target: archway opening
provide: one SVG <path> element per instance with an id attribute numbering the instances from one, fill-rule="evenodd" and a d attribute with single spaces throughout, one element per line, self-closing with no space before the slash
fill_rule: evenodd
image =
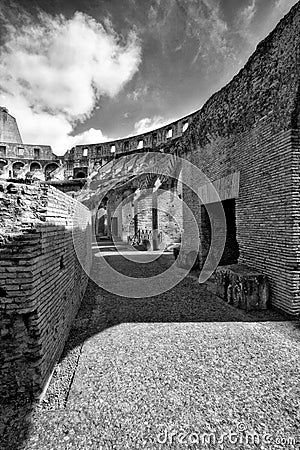
<path id="1" fill-rule="evenodd" d="M 222 203 L 226 220 L 226 239 L 225 246 L 219 265 L 221 266 L 235 264 L 238 262 L 239 254 L 239 247 L 236 235 L 236 212 L 235 199 L 230 199 L 222 201 Z M 218 220 L 218 214 L 214 214 L 214 209 L 216 204 L 212 203 L 205 206 L 201 206 L 201 265 L 203 265 L 210 249 L 211 239 L 211 224 L 208 209 L 213 220 Z"/>
<path id="2" fill-rule="evenodd" d="M 81 178 L 86 178 L 86 174 L 82 171 L 78 171 L 75 176 L 76 179 Z"/>
<path id="3" fill-rule="evenodd" d="M 8 164 L 6 160 L 0 160 L 0 177 L 5 177 L 5 166 L 7 166 L 7 164 Z"/>
<path id="4" fill-rule="evenodd" d="M 108 235 L 107 218 L 107 201 L 108 201 L 107 197 L 104 197 L 98 207 L 95 220 L 95 232 L 96 236 L 100 238 Z"/>
<path id="5" fill-rule="evenodd" d="M 30 166 L 30 171 L 33 172 L 38 171 L 36 170 L 41 170 L 41 164 L 37 162 L 32 162 Z"/>
<path id="6" fill-rule="evenodd" d="M 53 172 L 60 166 L 56 163 L 50 163 L 46 165 L 44 170 L 45 174 L 45 179 L 48 180 L 52 178 Z"/>
<path id="7" fill-rule="evenodd" d="M 25 164 L 22 162 L 16 162 L 12 164 L 13 172 L 13 178 L 18 178 L 19 175 L 21 170 L 24 166 Z"/>

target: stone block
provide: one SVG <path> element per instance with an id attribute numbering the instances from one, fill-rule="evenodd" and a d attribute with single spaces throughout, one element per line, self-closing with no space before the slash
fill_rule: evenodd
<path id="1" fill-rule="evenodd" d="M 263 310 L 267 309 L 269 294 L 269 285 L 266 275 L 250 267 L 244 265 L 236 264 L 234 265 L 218 267 L 213 276 L 209 281 L 208 285 L 208 289 L 224 300 L 236 307 L 249 311 L 254 310 Z"/>

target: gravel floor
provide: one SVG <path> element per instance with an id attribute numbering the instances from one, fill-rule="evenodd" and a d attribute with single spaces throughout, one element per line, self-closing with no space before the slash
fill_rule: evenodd
<path id="1" fill-rule="evenodd" d="M 300 330 L 297 323 L 283 320 L 281 316 L 273 312 L 250 314 L 237 310 L 209 294 L 193 277 L 189 276 L 174 289 L 157 297 L 145 299 L 128 299 L 109 294 L 90 282 L 85 298 L 72 330 L 62 358 L 56 368 L 43 403 L 33 410 L 28 436 L 21 447 L 27 450 L 108 449 L 198 449 L 202 448 L 221 449 L 300 449 L 300 409 L 299 382 Z M 119 256 L 111 256 L 112 263 L 125 273 L 133 272 L 140 277 L 146 266 L 134 267 Z M 169 257 L 165 256 L 147 267 L 147 275 L 160 272 L 171 263 Z M 3 449 L 14 448 L 12 437 Z"/>

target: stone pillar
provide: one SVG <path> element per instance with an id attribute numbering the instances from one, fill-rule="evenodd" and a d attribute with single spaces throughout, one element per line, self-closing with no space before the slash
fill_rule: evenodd
<path id="1" fill-rule="evenodd" d="M 153 250 L 158 250 L 159 248 L 158 228 L 158 222 L 157 197 L 157 193 L 156 191 L 152 193 L 152 244 Z"/>
<path id="2" fill-rule="evenodd" d="M 131 224 L 133 217 L 132 197 L 129 197 L 129 201 L 123 204 L 122 209 L 122 239 L 124 242 L 128 242 L 128 238 L 132 232 L 131 231 Z"/>

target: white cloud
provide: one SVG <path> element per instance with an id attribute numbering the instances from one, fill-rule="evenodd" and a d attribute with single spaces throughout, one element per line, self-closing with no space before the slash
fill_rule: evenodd
<path id="1" fill-rule="evenodd" d="M 274 6 L 272 10 L 272 13 L 269 18 L 268 23 L 268 27 L 270 27 L 270 29 L 274 28 L 274 27 L 284 15 L 288 13 L 291 8 L 299 1 L 297 0 L 276 0 Z"/>
<path id="2" fill-rule="evenodd" d="M 11 114 L 18 118 L 24 142 L 51 144 L 56 152 L 63 153 L 67 148 L 67 142 L 76 142 L 76 137 L 69 136 L 77 120 L 83 121 L 90 116 L 101 95 L 115 97 L 137 71 L 141 60 L 141 49 L 136 35 L 132 32 L 125 43 L 116 35 L 108 21 L 105 27 L 87 15 L 78 12 L 70 19 L 60 16 L 54 18 L 46 14 L 40 15 L 38 24 L 26 19 L 25 24 L 8 28 L 8 38 L 0 53 L 0 75 L 1 79 L 0 98 L 1 103 L 9 108 Z M 78 142 L 86 137 L 91 139 L 103 137 L 101 130 L 92 129 L 77 137 Z"/>
<path id="3" fill-rule="evenodd" d="M 102 131 L 98 129 L 90 128 L 90 129 L 83 132 L 77 135 L 72 137 L 72 136 L 68 137 L 71 142 L 73 138 L 73 144 L 71 145 L 88 144 L 104 142 L 109 140 L 109 138 L 103 135 Z"/>
<path id="4" fill-rule="evenodd" d="M 56 154 L 62 154 L 68 149 L 76 145 L 101 142 L 109 141 L 109 137 L 103 135 L 102 131 L 92 128 L 74 136 L 71 135 L 73 129 L 71 124 L 62 114 L 52 115 L 46 112 L 35 113 L 22 98 L 17 99 L 11 96 L 4 95 L 0 96 L 1 102 L 6 105 L 11 113 L 16 110 L 18 114 L 13 114 L 17 120 L 24 142 L 30 144 L 51 145 Z M 26 130 L 26 135 L 21 131 Z"/>
<path id="5" fill-rule="evenodd" d="M 298 0 L 276 0 L 275 3 L 275 8 L 280 15 L 285 14 L 296 4 Z"/>
<path id="6" fill-rule="evenodd" d="M 165 120 L 163 117 L 159 116 L 154 116 L 151 118 L 144 118 L 135 123 L 134 128 L 135 135 L 136 134 L 142 134 L 152 130 L 156 129 L 165 125 L 172 122 L 174 120 Z"/>
<path id="7" fill-rule="evenodd" d="M 247 6 L 241 10 L 238 20 L 238 24 L 240 28 L 241 32 L 245 32 L 245 28 L 246 30 L 250 25 L 254 17 L 257 10 L 256 5 L 256 0 L 252 0 L 252 2 Z"/>
<path id="8" fill-rule="evenodd" d="M 241 34 L 244 38 L 245 36 L 253 48 L 254 48 L 260 40 L 266 37 L 275 27 L 278 23 L 289 11 L 297 2 L 299 0 L 274 0 L 273 4 L 270 9 L 268 14 L 261 23 L 253 25 L 253 18 L 256 12 L 256 6 L 259 6 L 259 3 L 254 0 L 252 0 L 252 3 L 242 11 L 238 21 L 240 35 Z"/>
<path id="9" fill-rule="evenodd" d="M 149 89 L 147 85 L 143 87 L 140 87 L 131 92 L 130 91 L 127 95 L 127 98 L 132 101 L 136 101 L 143 97 L 145 97 L 147 94 Z"/>
<path id="10" fill-rule="evenodd" d="M 199 44 L 199 48 L 194 57 L 192 63 L 193 64 L 197 61 L 200 55 L 209 55 L 213 49 L 214 54 L 218 53 L 224 56 L 230 56 L 231 52 L 228 46 L 227 39 L 227 34 L 228 30 L 227 23 L 221 18 L 219 1 L 203 0 L 200 2 L 187 2 L 187 11 L 188 21 L 186 33 L 190 37 L 197 37 Z"/>

